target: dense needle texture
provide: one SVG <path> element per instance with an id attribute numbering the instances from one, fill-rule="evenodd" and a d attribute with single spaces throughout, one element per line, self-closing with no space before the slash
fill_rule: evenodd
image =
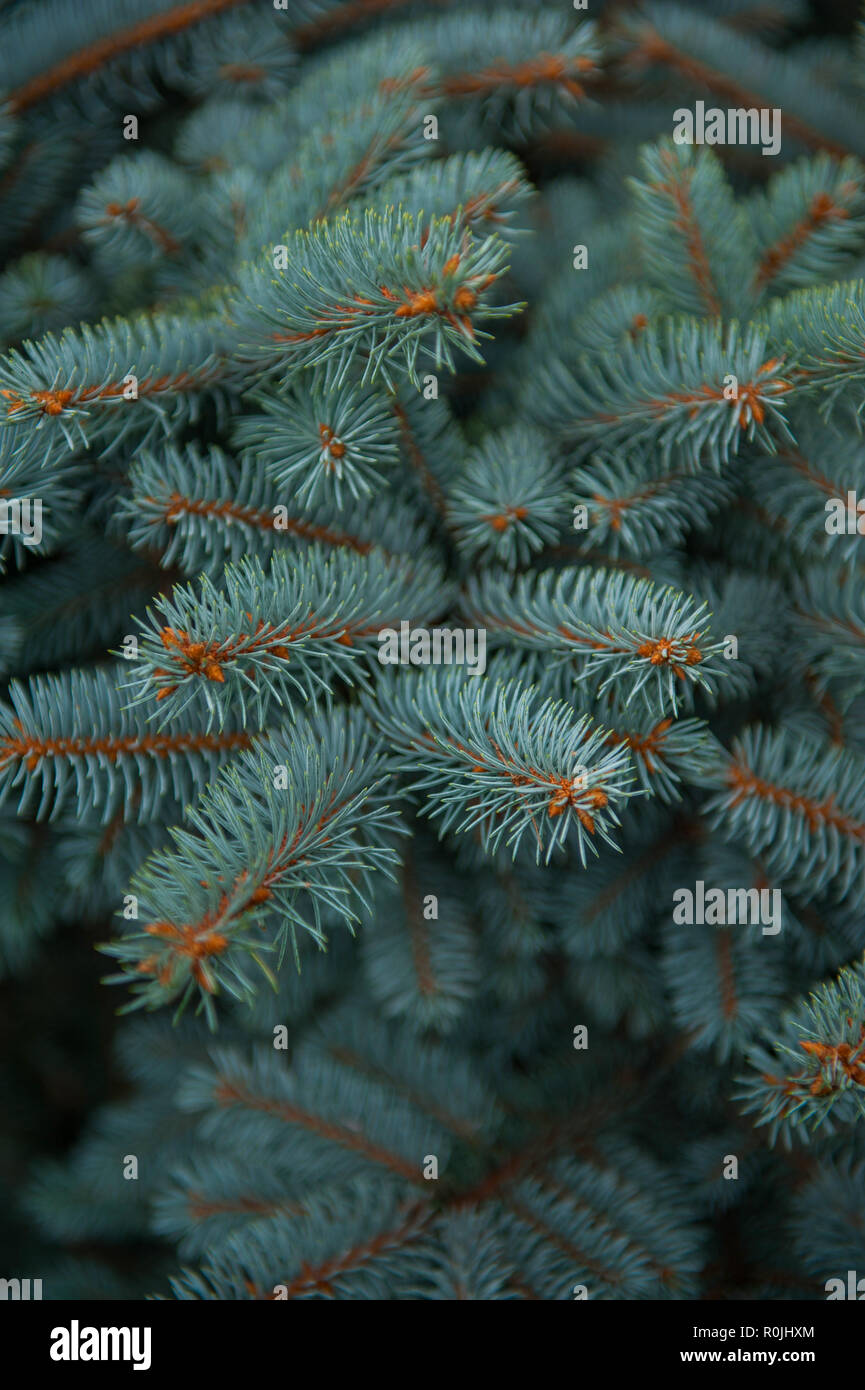
<path id="1" fill-rule="evenodd" d="M 812 1299 L 865 1263 L 865 328 L 865 38 L 818 38 L 799 0 L 669 4 L 312 0 L 26 0 L 0 6 L 0 1010 L 20 1037 L 0 1066 L 9 1119 L 0 1168 L 13 1193 L 0 1224 L 15 1269 L 43 1278 L 44 1298 L 214 1300 Z"/>

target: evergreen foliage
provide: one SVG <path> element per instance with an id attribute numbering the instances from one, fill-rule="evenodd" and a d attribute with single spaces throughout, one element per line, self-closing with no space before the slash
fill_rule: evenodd
<path id="1" fill-rule="evenodd" d="M 865 141 L 861 46 L 821 50 L 796 3 L 591 4 L 591 13 L 529 1 L 355 4 L 342 0 L 23 0 L 0 9 L 0 971 L 30 1006 L 57 960 L 73 962 L 58 1005 L 87 1036 L 79 1064 L 96 1076 L 69 1152 L 53 1153 L 22 1098 L 22 1143 L 36 1168 L 26 1179 L 1 1147 L 17 1196 L 4 1221 L 23 1276 L 39 1270 L 47 1298 L 523 1300 L 823 1298 L 826 1280 L 865 1268 L 865 630 Z M 676 143 L 673 113 L 696 103 L 780 111 L 781 149 Z M 94 1063 L 82 980 L 114 1008 L 110 1060 Z"/>

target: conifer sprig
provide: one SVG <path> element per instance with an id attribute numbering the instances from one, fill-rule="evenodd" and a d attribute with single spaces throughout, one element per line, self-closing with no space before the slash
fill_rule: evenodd
<path id="1" fill-rule="evenodd" d="M 794 1138 L 806 1141 L 819 1129 L 829 1132 L 865 1118 L 865 1006 L 863 1000 L 865 969 L 860 959 L 842 970 L 836 978 L 823 984 L 782 1019 L 781 1027 L 765 1031 L 749 1057 L 751 1069 L 737 1098 L 744 1101 L 744 1112 L 756 1114 L 755 1125 L 768 1127 L 772 1144 L 779 1139 L 789 1148 Z"/>
<path id="2" fill-rule="evenodd" d="M 402 371 L 418 386 L 420 365 L 454 370 L 456 348 L 482 362 L 477 340 L 490 336 L 478 326 L 483 321 L 510 316 L 519 305 L 495 303 L 489 292 L 507 267 L 508 247 L 494 236 L 478 242 L 447 217 L 430 222 L 390 207 L 380 212 L 368 208 L 362 215 L 347 213 L 292 235 L 286 244 L 286 269 L 274 273 L 273 264 L 252 263 L 241 272 L 238 298 L 233 309 L 241 351 L 291 372 L 321 363 L 326 366 L 328 385 L 340 386 L 360 359 L 363 384 L 379 378 L 393 390 Z"/>
<path id="3" fill-rule="evenodd" d="M 491 147 L 479 153 L 458 153 L 434 162 L 428 162 L 384 184 L 378 195 L 380 199 L 414 215 L 425 214 L 431 220 L 448 216 L 458 226 L 467 227 L 476 237 L 494 231 L 503 238 L 525 235 L 526 227 L 513 223 L 518 213 L 535 195 L 535 190 L 528 180 L 522 164 L 511 152 Z"/>
<path id="4" fill-rule="evenodd" d="M 234 441 L 242 456 L 250 456 L 264 466 L 273 482 L 303 505 L 332 500 L 337 504 L 372 495 L 376 488 L 380 489 L 398 459 L 399 426 L 385 393 L 349 382 L 328 391 L 323 370 L 303 375 L 295 388 L 275 394 L 264 391 L 250 393 L 250 403 L 260 410 L 241 417 L 234 429 Z"/>
<path id="5" fill-rule="evenodd" d="M 772 303 L 767 316 L 769 341 L 787 357 L 789 379 L 802 392 L 807 390 L 822 416 L 830 415 L 841 400 L 848 400 L 857 412 L 862 409 L 861 388 L 865 375 L 863 352 L 865 344 L 865 281 L 860 279 L 830 286 L 798 290 Z"/>
<path id="6" fill-rule="evenodd" d="M 615 683 L 627 682 L 626 700 L 656 701 L 655 708 L 676 710 L 689 686 L 702 685 L 711 691 L 723 669 L 717 660 L 723 644 L 713 637 L 707 605 L 671 588 L 658 588 L 649 581 L 611 571 L 566 569 L 560 572 L 546 571 L 509 581 L 494 574 L 469 579 L 463 605 L 471 621 L 489 629 L 494 641 L 516 647 L 543 651 L 563 662 L 575 659 L 574 679 L 598 681 L 599 694 Z"/>
<path id="7" fill-rule="evenodd" d="M 135 996 L 130 1008 L 154 1008 L 176 1000 L 182 1009 L 197 994 L 212 1026 L 217 1022 L 212 998 L 221 989 L 251 1004 L 256 989 L 246 967 L 253 962 L 272 984 L 275 979 L 264 957 L 274 952 L 279 965 L 290 943 L 297 954 L 297 934 L 307 932 L 322 946 L 326 942 L 321 913 L 332 913 L 351 927 L 368 898 L 371 873 L 397 862 L 392 842 L 398 815 L 386 806 L 387 774 L 382 748 L 356 711 L 348 715 L 296 720 L 285 734 L 272 733 L 265 748 L 242 753 L 204 791 L 198 805 L 187 813 L 186 828 L 171 830 L 174 846 L 149 858 L 131 885 L 142 923 L 104 949 L 123 963 L 122 973 L 110 982 L 130 984 Z"/>
<path id="8" fill-rule="evenodd" d="M 484 556 L 509 568 L 527 563 L 533 554 L 552 543 L 561 531 L 566 508 L 566 495 L 563 468 L 552 456 L 547 439 L 539 432 L 521 424 L 491 434 L 472 450 L 459 477 L 447 493 L 447 517 L 456 534 L 457 545 L 471 556 Z"/>
<path id="9" fill-rule="evenodd" d="M 651 556 L 670 546 L 681 544 L 689 531 L 704 529 L 716 512 L 735 495 L 731 480 L 706 471 L 693 473 L 683 467 L 659 468 L 651 449 L 638 449 L 623 456 L 609 456 L 601 450 L 575 471 L 571 500 L 576 526 L 580 506 L 585 508 L 585 525 L 576 531 L 576 538 L 586 547 L 596 547 L 616 557 L 622 554 L 636 558 Z"/>
<path id="10" fill-rule="evenodd" d="M 197 416 L 204 395 L 222 400 L 230 378 L 225 331 L 215 317 L 142 314 L 47 335 L 37 342 L 28 342 L 0 359 L 0 420 L 39 429 L 61 434 L 70 449 L 82 443 L 86 448 L 98 439 L 105 451 L 117 450 L 130 433 L 141 445 Z"/>
<path id="11" fill-rule="evenodd" d="M 635 341 L 625 340 L 617 352 L 598 355 L 583 369 L 559 359 L 549 363 L 525 401 L 532 417 L 578 448 L 596 442 L 652 445 L 667 462 L 680 459 L 693 467 L 710 458 L 717 469 L 728 463 L 745 440 L 756 440 L 771 453 L 791 436 L 785 414 L 787 401 L 798 385 L 782 352 L 770 350 L 766 327 L 750 325 L 742 329 L 735 321 L 725 330 L 713 320 L 667 319 L 656 327 L 648 326 Z"/>
<path id="12" fill-rule="evenodd" d="M 814 738 L 757 726 L 746 729 L 716 770 L 716 780 L 721 788 L 708 800 L 705 811 L 710 823 L 730 838 L 744 841 L 753 853 L 761 855 L 768 869 L 806 900 L 825 893 L 857 903 L 865 900 L 865 757 Z"/>
<path id="13" fill-rule="evenodd" d="M 524 837 L 534 846 L 537 858 L 547 862 L 572 834 L 584 864 L 587 847 L 597 854 L 596 839 L 615 845 L 609 830 L 619 823 L 617 808 L 629 795 L 633 773 L 627 748 L 611 746 L 603 729 L 593 728 L 588 717 L 576 718 L 566 705 L 540 699 L 530 687 L 516 681 L 477 686 L 457 673 L 432 672 L 413 680 L 393 682 L 379 704 L 366 699 L 366 708 L 397 754 L 397 765 L 408 778 L 408 787 L 424 795 L 424 812 L 441 821 L 441 833 L 453 829 L 465 834 L 476 829 L 486 853 L 505 846 L 515 857 Z"/>
<path id="14" fill-rule="evenodd" d="M 642 179 L 632 181 L 636 224 L 643 253 L 643 275 L 667 296 L 676 310 L 697 316 L 726 317 L 748 303 L 749 287 L 741 267 L 756 260 L 756 241 L 727 181 L 720 161 L 712 149 L 675 144 L 670 138 L 644 148 L 641 158 Z"/>
<path id="15" fill-rule="evenodd" d="M 845 263 L 850 263 L 865 244 L 865 168 L 857 158 L 835 159 L 823 152 L 811 158 L 800 160 L 771 180 L 765 192 L 754 193 L 745 203 L 745 211 L 756 236 L 758 261 L 752 288 L 757 295 L 778 295 L 825 280 L 835 280 Z"/>
<path id="16" fill-rule="evenodd" d="M 166 719 L 158 733 L 142 727 L 147 709 L 125 710 L 117 687 L 123 671 L 118 667 L 111 670 L 79 671 L 31 677 L 28 683 L 12 682 L 9 692 L 10 702 L 0 706 L 0 798 L 7 799 L 19 791 L 18 811 L 36 810 L 37 817 L 56 816 L 73 802 L 80 812 L 93 812 L 105 825 L 117 814 L 141 820 L 157 819 L 166 802 L 186 801 L 234 752 L 254 746 L 255 729 L 227 719 L 219 733 L 211 733 L 188 718 Z"/>
<path id="17" fill-rule="evenodd" d="M 141 623 L 140 661 L 127 685 L 136 692 L 133 699 L 156 705 L 168 720 L 190 707 L 198 710 L 207 727 L 222 727 L 231 710 L 241 717 L 263 720 L 272 703 L 281 707 L 291 698 L 327 697 L 335 678 L 365 684 L 369 677 L 360 658 L 370 653 L 382 627 L 399 628 L 401 621 L 424 622 L 447 607 L 449 591 L 438 565 L 424 557 L 418 561 L 312 545 L 296 555 L 275 554 L 266 569 L 255 557 L 228 564 L 219 587 L 206 574 L 197 585 L 176 588 L 170 596 L 161 596 Z"/>
<path id="18" fill-rule="evenodd" d="M 182 449 L 172 446 L 139 452 L 129 471 L 130 495 L 120 499 L 116 513 L 120 530 L 128 527 L 129 544 L 146 552 L 159 551 L 163 566 L 179 565 L 188 575 L 206 572 L 217 582 L 227 562 L 255 555 L 264 564 L 282 546 L 291 551 L 310 543 L 327 548 L 344 548 L 364 556 L 375 548 L 386 554 L 417 554 L 428 542 L 427 528 L 417 512 L 391 495 L 340 508 L 332 500 L 305 506 L 285 503 L 286 494 L 262 472 L 254 455 L 248 453 L 238 462 L 214 445 L 204 454 L 194 444 Z"/>

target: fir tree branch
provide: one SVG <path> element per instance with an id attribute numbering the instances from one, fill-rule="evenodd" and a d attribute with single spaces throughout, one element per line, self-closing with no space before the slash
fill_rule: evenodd
<path id="1" fill-rule="evenodd" d="M 14 681 L 10 687 L 10 703 L 0 707 L 0 795 L 5 799 L 20 788 L 19 812 L 36 805 L 38 818 L 58 815 L 73 796 L 80 811 L 94 810 L 106 825 L 125 802 L 130 815 L 141 820 L 158 818 L 167 796 L 182 803 L 211 776 L 227 755 L 254 745 L 255 732 L 227 724 L 219 734 L 212 734 L 186 720 L 166 720 L 160 733 L 141 732 L 139 716 L 123 709 L 111 672 L 99 670 L 31 677 L 26 686 Z"/>
<path id="2" fill-rule="evenodd" d="M 628 787 L 633 775 L 626 750 L 605 748 L 604 730 L 592 729 L 588 719 L 575 720 L 567 706 L 539 700 L 531 688 L 514 681 L 482 686 L 477 692 L 450 674 L 444 677 L 432 672 L 413 681 L 393 683 L 383 708 L 366 701 L 370 715 L 398 753 L 397 765 L 409 778 L 409 787 L 425 794 L 425 813 L 440 819 L 442 832 L 454 828 L 464 834 L 477 828 L 485 852 L 494 852 L 503 844 L 517 852 L 524 834 L 531 833 L 539 860 L 543 854 L 546 863 L 572 832 L 584 864 L 587 844 L 596 854 L 595 837 L 613 844 L 609 828 L 618 824 L 617 804 L 634 794 Z"/>
<path id="3" fill-rule="evenodd" d="M 119 56 L 177 34 L 190 26 L 229 10 L 249 0 L 188 0 L 106 35 L 95 34 L 86 46 L 68 52 L 52 66 L 40 70 L 11 91 L 7 98 L 14 112 L 24 111 L 72 83 L 89 76 Z M 47 6 L 41 6 L 38 11 L 31 11 L 27 16 L 28 21 L 45 24 Z M 29 47 L 26 36 L 22 36 L 18 42 L 25 49 Z M 13 19 L 13 32 L 18 18 L 17 14 Z"/>
<path id="4" fill-rule="evenodd" d="M 358 354 L 365 355 L 361 379 L 364 384 L 380 377 L 393 390 L 397 364 L 417 387 L 420 352 L 431 366 L 454 369 L 453 349 L 459 347 L 475 360 L 481 360 L 476 340 L 487 335 L 476 326 L 482 319 L 507 317 L 520 306 L 488 303 L 486 293 L 504 271 L 508 250 L 493 237 L 477 243 L 445 218 L 424 226 L 423 220 L 389 208 L 380 213 L 368 209 L 362 218 L 349 213 L 294 234 L 288 244 L 287 270 L 275 279 L 272 266 L 250 265 L 240 273 L 240 296 L 234 307 L 241 348 L 291 372 L 321 363 L 327 367 L 327 385 L 341 386 Z"/>
<path id="5" fill-rule="evenodd" d="M 647 326 L 636 342 L 625 342 L 617 352 L 596 356 L 587 371 L 575 370 L 560 360 L 549 363 L 525 402 L 533 418 L 562 438 L 583 446 L 602 439 L 606 448 L 617 443 L 653 445 L 666 461 L 682 459 L 692 468 L 711 456 L 720 468 L 734 456 L 744 439 L 759 441 L 770 453 L 777 448 L 776 438 L 790 439 L 784 413 L 786 397 L 797 387 L 783 356 L 770 356 L 766 328 L 750 326 L 741 331 L 735 322 L 725 331 L 715 323 L 688 319 L 667 321 L 654 330 Z"/>
<path id="6" fill-rule="evenodd" d="M 364 557 L 346 549 L 329 552 L 314 544 L 296 557 L 275 553 L 266 571 L 259 560 L 243 560 L 227 566 L 219 589 L 206 575 L 197 586 L 176 589 L 170 598 L 161 596 L 141 627 L 140 662 L 128 684 L 135 692 L 134 701 L 158 702 L 169 720 L 191 705 L 206 716 L 207 727 L 221 723 L 235 707 L 243 720 L 258 712 L 262 718 L 272 702 L 282 706 L 290 696 L 328 696 L 335 678 L 367 684 L 369 677 L 360 659 L 369 655 L 381 629 L 433 617 L 447 602 L 447 591 L 438 567 L 423 556 L 417 563 L 398 557 L 389 560 L 375 551 Z"/>
<path id="7" fill-rule="evenodd" d="M 559 572 L 545 571 L 510 582 L 496 576 L 473 577 L 467 585 L 464 607 L 471 620 L 491 630 L 494 640 L 521 648 L 542 650 L 564 662 L 576 657 L 575 678 L 589 680 L 600 677 L 599 694 L 614 682 L 628 680 L 627 702 L 642 695 L 644 701 L 656 697 L 658 709 L 674 708 L 689 685 L 700 684 L 711 690 L 721 669 L 716 660 L 723 644 L 712 638 L 707 607 L 671 588 L 657 590 L 650 582 L 607 571 L 565 569 Z"/>
<path id="8" fill-rule="evenodd" d="M 821 1127 L 829 1132 L 865 1117 L 865 1009 L 863 1005 L 864 964 L 859 960 L 801 1002 L 783 1019 L 779 1030 L 767 1030 L 749 1058 L 751 1073 L 739 1079 L 745 1083 L 737 1098 L 745 1101 L 744 1113 L 756 1113 L 755 1125 L 768 1125 L 772 1144 L 780 1138 L 787 1148 L 795 1138 L 807 1141 L 810 1134 Z"/>
<path id="9" fill-rule="evenodd" d="M 143 444 L 159 429 L 168 434 L 170 426 L 196 416 L 202 394 L 218 392 L 228 384 L 228 364 L 219 326 L 213 319 L 144 314 L 64 332 L 58 337 L 50 333 L 37 343 L 28 343 L 0 359 L 0 393 L 5 405 L 6 421 L 32 428 L 59 431 L 73 449 L 76 438 L 86 447 L 98 438 L 107 447 L 118 448 L 127 432 L 140 431 Z M 119 429 L 118 412 L 124 412 Z"/>
<path id="10" fill-rule="evenodd" d="M 129 984 L 135 997 L 127 1008 L 155 1008 L 176 1000 L 182 1010 L 196 994 L 212 1028 L 217 1025 L 212 996 L 222 991 L 251 1004 L 257 991 L 245 968 L 250 959 L 272 984 L 273 976 L 262 956 L 277 950 L 280 964 L 290 942 L 297 954 L 297 934 L 307 932 L 322 946 L 327 940 L 320 921 L 323 906 L 351 926 L 367 900 L 371 871 L 392 865 L 397 855 L 389 843 L 396 828 L 396 814 L 384 804 L 385 773 L 381 751 L 360 719 L 352 715 L 338 720 L 295 721 L 290 736 L 271 735 L 265 749 L 243 752 L 205 790 L 197 807 L 187 813 L 188 829 L 171 831 L 175 846 L 150 858 L 133 881 L 132 891 L 147 922 L 103 949 L 122 962 L 122 972 L 107 982 Z M 272 941 L 252 934 L 268 921 L 273 926 Z M 275 785 L 274 769 L 288 770 L 285 791 Z M 302 911 L 304 900 L 312 905 L 312 920 Z"/>
<path id="11" fill-rule="evenodd" d="M 732 753 L 717 770 L 717 781 L 723 788 L 708 800 L 705 810 L 711 824 L 764 858 L 769 873 L 778 875 L 792 891 L 800 892 L 805 901 L 827 890 L 859 902 L 865 890 L 865 762 L 861 755 L 756 725 L 735 742 Z"/>

